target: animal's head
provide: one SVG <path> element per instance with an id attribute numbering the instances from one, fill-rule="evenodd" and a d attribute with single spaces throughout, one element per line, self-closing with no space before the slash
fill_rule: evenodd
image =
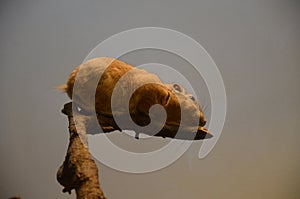
<path id="1" fill-rule="evenodd" d="M 197 132 L 202 133 L 199 140 L 209 132 L 203 127 L 207 121 L 202 110 L 200 106 L 197 102 L 195 97 L 191 94 L 186 91 L 181 85 L 175 83 L 173 84 L 148 84 L 143 86 L 136 90 L 132 97 L 130 102 L 131 106 L 131 112 L 135 112 L 132 110 L 138 110 L 138 113 L 144 115 L 148 115 L 150 107 L 155 104 L 160 104 L 166 109 L 167 117 L 164 130 L 170 130 L 171 135 L 168 134 L 166 137 L 175 137 L 178 127 L 181 126 L 182 130 L 186 132 Z M 154 112 L 154 120 L 160 118 L 159 113 L 156 116 Z M 181 113 L 184 113 L 183 117 Z"/>
<path id="2" fill-rule="evenodd" d="M 199 118 L 199 126 L 203 126 L 205 125 L 207 121 L 205 117 L 201 107 L 196 100 L 196 98 L 191 94 L 186 91 L 180 84 L 174 83 L 172 84 L 166 84 L 166 85 L 172 92 L 181 103 L 180 105 L 183 110 L 183 111 L 187 111 L 190 115 L 192 117 Z"/>

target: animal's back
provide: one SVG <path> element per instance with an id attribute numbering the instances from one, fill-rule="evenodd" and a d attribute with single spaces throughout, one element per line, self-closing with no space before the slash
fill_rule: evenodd
<path id="1" fill-rule="evenodd" d="M 59 87 L 66 92 L 71 99 L 74 97 L 73 94 L 76 96 L 76 100 L 85 110 L 89 110 L 93 98 L 95 97 L 95 103 L 96 111 L 106 114 L 111 114 L 111 97 L 117 83 L 123 76 L 123 85 L 127 87 L 128 85 L 134 87 L 138 87 L 148 82 L 154 82 L 163 85 L 160 79 L 156 75 L 148 73 L 147 71 L 139 69 L 116 59 L 107 57 L 98 57 L 90 60 L 82 64 L 73 70 L 68 79 L 66 84 Z M 128 94 L 128 87 L 123 91 L 117 92 L 119 100 L 115 102 L 118 103 L 123 104 L 122 99 L 126 99 L 123 96 Z M 76 79 L 76 91 L 73 90 Z M 129 71 L 131 72 L 125 76 L 123 75 Z M 95 94 L 95 86 L 97 86 L 96 90 Z"/>

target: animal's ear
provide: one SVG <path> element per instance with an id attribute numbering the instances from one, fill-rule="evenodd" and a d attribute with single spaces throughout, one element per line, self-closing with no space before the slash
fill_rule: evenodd
<path id="1" fill-rule="evenodd" d="M 183 89 L 179 84 L 175 83 L 172 85 L 172 86 L 175 91 L 179 93 L 182 93 Z"/>

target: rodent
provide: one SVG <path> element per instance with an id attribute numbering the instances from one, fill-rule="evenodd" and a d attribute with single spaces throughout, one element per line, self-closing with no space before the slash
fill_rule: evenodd
<path id="1" fill-rule="evenodd" d="M 179 136 L 178 139 L 202 139 L 212 137 L 211 133 L 203 127 L 206 123 L 206 119 L 199 104 L 196 102 L 194 97 L 190 94 L 179 84 L 164 84 L 156 75 L 135 67 L 116 59 L 107 57 L 100 57 L 91 59 L 75 68 L 68 78 L 67 83 L 58 87 L 62 90 L 72 99 L 75 80 L 76 80 L 77 89 L 75 93 L 76 103 L 79 107 L 87 113 L 93 109 L 90 104 L 95 96 L 95 109 L 97 113 L 98 121 L 104 132 L 109 132 L 115 130 L 125 130 L 119 127 L 112 116 L 112 110 L 111 103 L 113 91 L 118 81 L 122 79 L 121 88 L 119 92 L 115 92 L 117 101 L 114 101 L 120 116 L 124 110 L 124 103 L 122 100 L 128 96 L 127 88 L 134 86 L 140 87 L 131 95 L 129 103 L 129 110 L 132 120 L 137 124 L 141 126 L 145 126 L 150 123 L 149 110 L 152 105 L 159 104 L 163 106 L 166 111 L 167 115 L 166 121 L 162 130 L 158 132 L 155 136 L 175 138 L 180 122 L 184 124 L 183 130 L 187 136 Z M 96 96 L 90 95 L 94 93 L 91 84 L 92 80 L 98 79 L 100 72 L 102 75 L 96 86 Z M 181 113 L 180 108 L 188 114 L 189 118 L 181 118 Z M 191 130 L 196 128 L 188 125 L 195 124 L 195 119 L 197 124 L 196 132 L 191 132 Z M 80 69 L 80 78 L 76 78 Z M 126 130 L 135 130 L 128 126 Z M 126 78 L 122 78 L 127 72 Z"/>

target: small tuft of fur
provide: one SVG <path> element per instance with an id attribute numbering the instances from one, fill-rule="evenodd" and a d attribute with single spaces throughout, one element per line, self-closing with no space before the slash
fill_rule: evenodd
<path id="1" fill-rule="evenodd" d="M 64 84 L 56 86 L 56 89 L 62 92 L 67 92 L 68 90 L 68 85 L 67 84 Z"/>

